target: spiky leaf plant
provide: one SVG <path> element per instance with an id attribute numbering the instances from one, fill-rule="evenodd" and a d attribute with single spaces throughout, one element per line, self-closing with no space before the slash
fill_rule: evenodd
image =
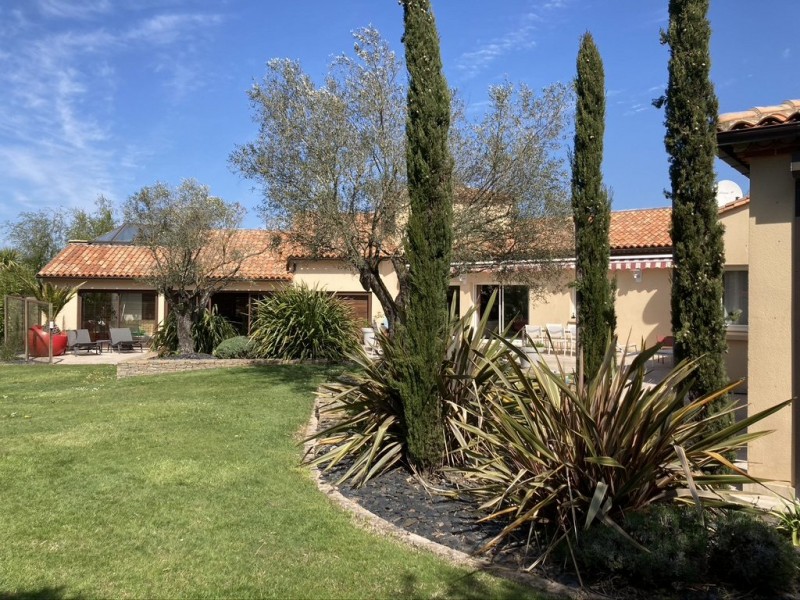
<path id="1" fill-rule="evenodd" d="M 352 358 L 363 372 L 353 381 L 328 383 L 322 387 L 320 393 L 326 400 L 319 413 L 327 425 L 310 439 L 315 440 L 314 455 L 308 458 L 308 463 L 329 470 L 341 464 L 349 464 L 338 479 L 338 484 L 347 481 L 354 485 L 360 485 L 406 459 L 403 404 L 394 384 L 395 353 L 399 351 L 393 340 L 379 334 L 382 354 L 375 362 L 362 353 Z M 470 446 L 473 436 L 456 425 L 467 422 L 479 428 L 482 422 L 480 405 L 482 396 L 491 388 L 499 372 L 511 377 L 513 351 L 498 338 L 488 339 L 488 308 L 477 326 L 473 326 L 475 308 L 459 319 L 451 309 L 445 359 L 438 368 L 437 385 L 444 406 L 445 424 L 441 433 L 449 450 L 443 460 L 456 465 L 464 458 L 460 448 Z"/>
<path id="2" fill-rule="evenodd" d="M 489 512 L 484 520 L 502 520 L 506 527 L 483 548 L 489 549 L 519 530 L 540 526 L 555 531 L 550 547 L 565 537 L 568 543 L 597 520 L 617 528 L 617 515 L 660 501 L 680 501 L 718 507 L 734 501 L 726 491 L 729 486 L 754 481 L 724 457 L 766 432 L 747 432 L 747 428 L 787 405 L 788 401 L 719 429 L 717 420 L 727 420 L 730 410 L 703 416 L 705 407 L 733 389 L 737 383 L 689 401 L 692 377 L 698 362 L 688 360 L 676 366 L 661 383 L 652 386 L 645 384 L 646 364 L 655 352 L 655 347 L 641 353 L 627 366 L 618 366 L 612 342 L 596 376 L 581 387 L 566 383 L 564 374 L 554 372 L 544 363 L 532 366 L 530 379 L 513 366 L 517 376 L 509 378 L 498 369 L 498 382 L 485 397 L 481 415 L 483 427 L 466 422 L 460 426 L 473 442 L 462 450 L 472 463 L 459 472 L 469 483 L 466 492 L 480 501 L 482 509 Z M 713 473 L 714 467 L 726 467 L 726 473 Z"/>
<path id="3" fill-rule="evenodd" d="M 316 288 L 310 288 L 304 284 L 287 288 L 263 299 L 256 304 L 256 318 L 251 338 L 252 352 L 256 357 L 290 359 L 318 359 L 341 360 L 358 345 L 358 332 L 352 312 L 349 307 L 340 301 L 333 295 Z"/>

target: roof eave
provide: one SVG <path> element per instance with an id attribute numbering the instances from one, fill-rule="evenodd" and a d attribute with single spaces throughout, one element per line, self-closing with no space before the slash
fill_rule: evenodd
<path id="1" fill-rule="evenodd" d="M 800 143 L 800 122 L 793 122 L 776 125 L 761 126 L 717 132 L 718 153 L 721 159 L 748 178 L 750 174 L 750 165 L 744 158 L 739 155 L 735 147 L 750 144 L 766 144 L 794 138 Z"/>

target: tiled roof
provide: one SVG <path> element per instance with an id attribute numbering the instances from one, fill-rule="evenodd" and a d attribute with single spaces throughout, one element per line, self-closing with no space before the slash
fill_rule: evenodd
<path id="1" fill-rule="evenodd" d="M 92 243 L 69 243 L 39 274 L 42 278 L 87 278 L 144 279 L 153 263 L 153 258 L 148 249 L 142 246 Z M 670 235 L 671 211 L 668 207 L 611 212 L 610 241 L 612 253 L 636 250 L 666 250 L 672 246 Z M 285 243 L 279 249 L 274 246 L 281 238 L 273 232 L 262 230 L 238 230 L 234 239 L 235 246 L 249 252 L 266 251 L 249 257 L 243 263 L 237 279 L 250 280 L 292 280 L 292 274 L 287 271 L 287 258 L 292 257 L 302 257 L 303 253 Z M 742 198 L 720 207 L 720 215 L 749 203 L 749 198 Z M 325 254 L 325 258 L 338 258 L 332 254 Z"/>
<path id="2" fill-rule="evenodd" d="M 149 250 L 144 246 L 93 243 L 70 243 L 38 273 L 42 277 L 138 279 L 145 278 L 153 264 L 153 257 Z M 262 253 L 249 256 L 243 261 L 237 279 L 250 280 L 291 280 L 292 276 L 287 270 L 285 257 L 273 248 L 274 233 L 263 230 L 238 230 L 233 239 L 233 246 L 248 254 L 263 251 Z"/>
<path id="3" fill-rule="evenodd" d="M 612 212 L 609 237 L 611 250 L 666 248 L 671 246 L 671 241 L 669 233 L 671 220 L 671 208 L 653 208 L 646 209 L 618 211 Z"/>
<path id="4" fill-rule="evenodd" d="M 756 107 L 746 111 L 727 113 L 719 116 L 717 130 L 722 132 L 771 126 L 792 122 L 800 122 L 800 100 L 788 100 L 779 105 L 763 107 Z"/>

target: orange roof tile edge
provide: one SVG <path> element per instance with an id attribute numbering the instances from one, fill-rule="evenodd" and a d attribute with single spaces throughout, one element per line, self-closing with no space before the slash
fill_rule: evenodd
<path id="1" fill-rule="evenodd" d="M 719 116 L 717 130 L 723 132 L 778 125 L 790 122 L 800 122 L 800 99 L 786 101 L 779 105 L 752 108 L 748 110 L 723 114 Z"/>
<path id="2" fill-rule="evenodd" d="M 152 261 L 148 250 L 142 246 L 103 244 L 70 243 L 49 263 L 40 271 L 39 276 L 44 278 L 99 279 L 143 279 Z M 671 207 L 636 209 L 611 212 L 610 250 L 623 250 L 669 248 L 672 244 L 669 232 L 671 221 Z M 293 275 L 287 269 L 287 258 L 309 258 L 295 255 L 296 249 L 288 256 L 282 256 L 280 251 L 268 250 L 262 254 L 252 256 L 245 260 L 237 280 L 274 281 L 292 281 Z M 749 204 L 749 197 L 743 197 L 720 207 L 719 212 L 723 214 Z M 262 232 L 258 230 L 242 230 L 242 241 L 253 241 L 267 235 L 272 236 L 272 232 Z M 327 255 L 323 258 L 337 258 L 332 255 Z"/>

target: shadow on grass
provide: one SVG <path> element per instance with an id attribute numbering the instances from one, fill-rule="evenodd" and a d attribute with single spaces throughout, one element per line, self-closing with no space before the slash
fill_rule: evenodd
<path id="1" fill-rule="evenodd" d="M 446 582 L 446 588 L 443 597 L 471 600 L 484 600 L 488 598 L 493 598 L 501 600 L 515 600 L 519 599 L 532 600 L 552 598 L 535 590 L 498 577 L 495 584 L 491 586 L 477 577 L 478 571 L 472 571 Z M 414 574 L 406 573 L 403 578 L 404 591 L 402 597 L 410 599 L 417 599 L 430 598 L 429 594 L 425 594 L 419 590 L 418 579 Z"/>
<path id="2" fill-rule="evenodd" d="M 76 600 L 80 600 L 85 597 L 80 594 L 67 594 L 65 587 L 62 586 L 58 587 L 45 587 L 35 590 L 29 590 L 17 592 L 7 592 L 0 590 L 0 600 L 63 600 L 67 598 Z"/>
<path id="3" fill-rule="evenodd" d="M 353 371 L 354 366 L 345 364 L 329 364 L 323 365 L 303 364 L 274 365 L 253 367 L 232 371 L 230 376 L 247 378 L 251 381 L 255 378 L 263 379 L 265 383 L 285 385 L 291 388 L 293 392 L 309 394 L 314 392 L 319 384 L 325 381 L 330 381 L 344 373 Z"/>

